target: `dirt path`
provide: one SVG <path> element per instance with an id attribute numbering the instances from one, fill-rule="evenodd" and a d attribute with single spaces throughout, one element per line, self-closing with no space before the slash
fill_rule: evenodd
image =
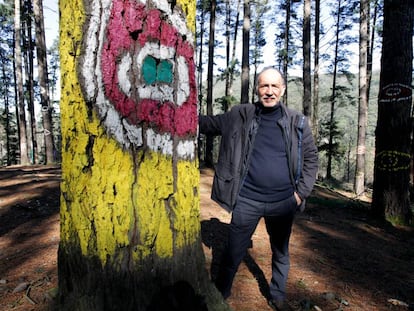
<path id="1" fill-rule="evenodd" d="M 288 282 L 289 304 L 296 310 L 359 310 L 363 311 L 408 310 L 404 303 L 414 303 L 414 231 L 409 229 L 397 229 L 369 220 L 365 205 L 353 201 L 341 194 L 317 187 L 304 213 L 298 215 L 294 225 L 291 243 L 291 270 Z M 0 168 L 0 310 L 47 310 L 57 291 L 57 251 L 59 240 L 59 189 L 60 171 L 58 167 Z M 260 223 L 253 237 L 253 245 L 237 273 L 232 295 L 227 301 L 234 311 L 265 311 L 270 310 L 263 295 L 270 275 L 270 258 L 269 245 L 263 222 Z M 222 247 L 230 215 L 209 199 L 213 172 L 202 169 L 200 189 L 202 231 L 207 267 L 214 273 L 218 256 Z"/>

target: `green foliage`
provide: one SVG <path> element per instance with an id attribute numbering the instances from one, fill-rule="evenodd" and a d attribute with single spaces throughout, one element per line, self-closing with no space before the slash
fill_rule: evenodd
<path id="1" fill-rule="evenodd" d="M 278 26 L 277 27 L 274 44 L 276 48 L 275 51 L 276 62 L 279 68 L 283 68 L 283 63 L 286 62 L 288 66 L 293 64 L 297 65 L 300 61 L 295 57 L 300 53 L 301 43 L 303 42 L 294 39 L 301 36 L 302 30 L 301 20 L 298 17 L 298 10 L 302 7 L 297 3 L 286 1 L 281 1 L 276 7 L 276 17 Z M 286 34 L 288 31 L 288 42 L 285 43 Z M 286 18 L 286 12 L 290 12 L 288 18 Z M 286 23 L 287 19 L 289 20 L 288 25 Z M 286 51 L 286 43 L 288 47 Z M 283 14 L 279 13 L 283 12 Z"/>
<path id="2" fill-rule="evenodd" d="M 14 101 L 12 100 L 14 92 L 13 86 L 14 82 L 12 73 L 13 69 L 13 4 L 10 0 L 0 4 L 0 165 L 6 165 L 15 164 L 17 160 L 18 148 L 19 150 L 18 142 L 17 123 L 15 117 Z"/>
<path id="3" fill-rule="evenodd" d="M 50 93 L 53 99 L 56 90 L 57 84 L 59 77 L 58 78 L 59 72 L 59 64 L 60 60 L 59 55 L 59 40 L 55 39 L 52 46 L 48 49 L 47 53 L 48 57 L 48 80 L 50 89 Z"/>
<path id="4" fill-rule="evenodd" d="M 304 279 L 301 279 L 296 282 L 296 286 L 302 290 L 306 290 L 308 289 L 308 285 L 306 283 Z"/>
<path id="5" fill-rule="evenodd" d="M 217 76 L 217 81 L 225 81 L 227 76 L 231 77 L 232 75 L 234 79 L 240 77 L 240 72 L 239 67 L 240 69 L 240 64 L 238 59 L 234 59 L 232 60 L 231 60 L 228 67 L 223 69 L 221 69 L 217 70 L 221 73 Z"/>
<path id="6" fill-rule="evenodd" d="M 232 106 L 236 105 L 239 101 L 233 96 L 221 96 L 223 97 L 216 98 L 215 101 L 218 105 L 219 104 L 218 108 L 219 110 L 224 112 L 229 110 Z"/>
<path id="7" fill-rule="evenodd" d="M 17 164 L 19 148 L 18 134 L 17 129 L 17 124 L 15 114 L 9 113 L 8 109 L 4 109 L 0 108 L 0 165 L 6 165 Z"/>
<path id="8" fill-rule="evenodd" d="M 323 206 L 332 208 L 345 207 L 347 206 L 349 202 L 346 200 L 334 199 L 330 198 L 314 197 L 311 196 L 307 201 L 309 203 L 314 204 L 318 206 Z"/>
<path id="9" fill-rule="evenodd" d="M 320 134 L 318 142 L 318 148 L 319 152 L 328 152 L 329 148 L 329 133 L 331 133 L 333 137 L 332 148 L 332 154 L 336 159 L 340 159 L 344 155 L 345 151 L 341 146 L 340 141 L 343 135 L 342 129 L 341 131 L 336 120 L 332 123 L 328 120 L 325 119 L 320 122 L 320 126 L 319 133 Z"/>
<path id="10" fill-rule="evenodd" d="M 407 226 L 407 222 L 404 216 L 402 215 L 390 216 L 392 215 L 385 215 L 385 220 L 395 227 L 398 226 Z M 414 217 L 412 217 L 412 218 L 409 222 L 410 226 L 414 227 Z"/>
<path id="11" fill-rule="evenodd" d="M 263 48 L 266 44 L 265 31 L 266 13 L 269 11 L 268 0 L 264 0 L 260 1 L 256 1 L 252 2 L 252 10 L 251 39 L 250 47 L 252 48 L 250 52 L 251 64 L 256 65 L 263 63 Z"/>
<path id="12" fill-rule="evenodd" d="M 369 204 L 363 201 L 356 199 L 349 198 L 344 196 L 338 196 L 338 198 L 331 198 L 333 197 L 326 198 L 322 196 L 315 196 L 311 195 L 307 200 L 307 202 L 318 206 L 324 206 L 330 208 L 346 208 L 363 209 L 367 210 L 369 208 Z M 331 191 L 336 194 L 337 189 L 343 189 L 347 187 L 343 183 L 333 180 L 327 182 L 317 182 L 317 187 L 322 188 L 327 190 L 325 191 Z"/>

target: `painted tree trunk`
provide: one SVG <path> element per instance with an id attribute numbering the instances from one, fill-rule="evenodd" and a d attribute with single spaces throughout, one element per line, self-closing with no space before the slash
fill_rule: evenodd
<path id="1" fill-rule="evenodd" d="M 376 133 L 376 151 L 374 172 L 373 205 L 374 214 L 397 224 L 408 224 L 413 221 L 409 203 L 409 178 L 410 174 L 412 122 L 411 114 L 412 108 L 412 85 L 413 37 L 414 5 L 412 0 L 384 1 L 384 15 L 383 38 L 380 80 L 380 90 L 378 98 L 378 115 Z"/>
<path id="2" fill-rule="evenodd" d="M 194 288 L 196 295 L 204 295 L 210 310 L 225 310 L 226 306 L 208 279 L 201 243 L 199 212 L 199 175 L 196 154 L 197 112 L 194 51 L 195 2 L 186 0 L 170 3 L 166 1 L 104 0 L 60 0 L 61 105 L 62 127 L 61 239 L 58 257 L 60 310 L 150 310 L 149 306 L 169 301 L 161 295 L 179 281 L 189 287 L 186 300 L 194 302 L 193 310 L 203 310 L 198 296 L 188 297 Z"/>

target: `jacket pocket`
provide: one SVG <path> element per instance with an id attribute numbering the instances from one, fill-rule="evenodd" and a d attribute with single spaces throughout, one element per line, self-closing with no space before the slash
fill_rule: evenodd
<path id="1" fill-rule="evenodd" d="M 223 204 L 228 208 L 232 209 L 235 202 L 234 196 L 235 196 L 234 192 L 235 188 L 235 178 L 231 173 L 228 167 L 223 166 L 218 164 L 215 169 L 214 183 L 213 194 L 213 199 L 217 200 L 219 203 Z"/>

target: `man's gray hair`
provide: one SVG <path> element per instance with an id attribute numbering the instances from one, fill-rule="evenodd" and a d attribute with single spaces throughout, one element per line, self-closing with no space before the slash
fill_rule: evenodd
<path id="1" fill-rule="evenodd" d="M 274 66 L 266 66 L 257 74 L 255 84 L 257 89 L 258 85 L 258 82 L 260 75 L 266 71 L 270 70 L 274 70 L 274 71 L 278 72 L 281 77 L 283 81 L 284 85 L 286 85 L 286 82 L 285 77 L 281 70 L 280 70 Z"/>

